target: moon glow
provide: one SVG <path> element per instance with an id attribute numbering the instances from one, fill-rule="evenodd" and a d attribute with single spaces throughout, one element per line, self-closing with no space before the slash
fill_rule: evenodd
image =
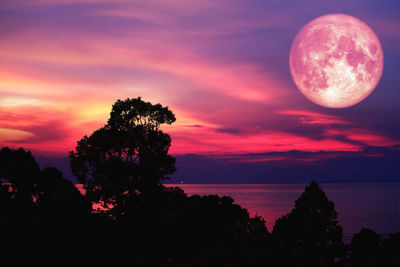
<path id="1" fill-rule="evenodd" d="M 357 104 L 371 94 L 377 85 L 382 74 L 383 68 L 383 53 L 381 45 L 377 36 L 365 23 L 351 16 L 342 14 L 330 14 L 315 19 L 304 26 L 296 36 L 290 50 L 289 62 L 291 74 L 294 81 L 301 93 L 313 102 L 322 106 L 332 108 L 344 108 Z"/>

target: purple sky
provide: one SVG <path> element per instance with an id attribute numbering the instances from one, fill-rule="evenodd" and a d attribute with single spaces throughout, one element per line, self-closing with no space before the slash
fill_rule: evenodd
<path id="1" fill-rule="evenodd" d="M 400 74 L 400 1 L 207 1 L 150 0 L 144 1 L 99 1 L 1 0 L 0 8 L 0 146 L 21 147 L 32 150 L 42 164 L 57 165 L 70 178 L 66 156 L 84 134 L 89 134 L 106 122 L 112 104 L 115 100 L 140 96 L 145 100 L 169 106 L 177 115 L 177 123 L 164 129 L 172 138 L 171 153 L 176 156 L 178 169 L 172 181 L 199 182 L 293 182 L 312 179 L 335 181 L 398 181 L 400 161 Z M 361 103 L 345 109 L 328 109 L 312 103 L 297 90 L 290 76 L 288 61 L 290 46 L 297 32 L 309 21 L 328 13 L 343 13 L 357 17 L 373 29 L 382 43 L 384 55 L 384 68 L 382 77 L 375 91 Z"/>

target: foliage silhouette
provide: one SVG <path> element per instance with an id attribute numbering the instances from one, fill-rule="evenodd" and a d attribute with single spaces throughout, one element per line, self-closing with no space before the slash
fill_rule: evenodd
<path id="1" fill-rule="evenodd" d="M 0 196 L 0 221 L 2 229 L 2 240 L 7 246 L 4 252 L 7 257 L 2 259 L 2 263 L 6 266 L 52 266 L 57 258 L 66 258 L 65 244 L 78 234 L 82 234 L 77 226 L 82 226 L 82 221 L 87 221 L 90 214 L 90 205 L 71 182 L 63 178 L 61 172 L 54 168 L 46 168 L 41 171 L 31 152 L 21 149 L 14 150 L 6 147 L 0 150 L 0 175 L 1 179 Z"/>
<path id="2" fill-rule="evenodd" d="M 84 215 L 90 212 L 91 207 L 89 204 L 72 182 L 64 178 L 59 170 L 53 167 L 45 167 L 42 172 L 37 187 L 38 193 L 36 202 L 43 214 L 53 217 L 57 215 L 63 217 L 67 217 Z"/>
<path id="3" fill-rule="evenodd" d="M 281 257 L 286 260 L 287 266 L 333 266 L 335 263 L 335 259 L 339 259 L 344 257 L 344 244 L 342 240 L 342 228 L 338 225 L 337 218 L 337 213 L 334 208 L 334 203 L 328 200 L 324 192 L 322 191 L 317 182 L 313 181 L 305 188 L 305 192 L 295 201 L 295 207 L 289 214 L 285 215 L 276 221 L 272 234 L 278 245 L 278 252 Z"/>
<path id="4" fill-rule="evenodd" d="M 60 171 L 55 168 L 48 167 L 41 171 L 38 164 L 32 155 L 30 151 L 26 151 L 21 148 L 16 150 L 5 147 L 0 152 L 0 176 L 2 180 L 1 189 L 1 196 L 8 205 L 2 205 L 3 218 L 15 218 L 20 217 L 25 218 L 30 215 L 29 220 L 38 220 L 42 218 L 38 216 L 47 216 L 48 212 L 53 218 L 56 212 L 62 216 L 78 213 L 86 213 L 90 211 L 90 207 L 87 202 L 72 182 L 65 179 Z M 10 207 L 15 207 L 11 210 L 10 211 Z M 4 213 L 7 208 L 8 212 Z"/>
<path id="5" fill-rule="evenodd" d="M 31 153 L 22 149 L 4 148 L 0 150 L 0 208 L 1 238 L 6 247 L 1 262 L 4 266 L 229 266 L 379 266 L 398 266 L 400 261 L 400 233 L 390 235 L 381 242 L 379 236 L 371 230 L 363 230 L 353 238 L 346 257 L 341 228 L 338 224 L 334 203 L 329 200 L 316 182 L 311 182 L 296 202 L 293 210 L 276 221 L 273 232 L 269 233 L 261 216 L 251 217 L 246 209 L 236 204 L 231 197 L 214 195 L 188 196 L 179 187 L 167 187 L 162 184 L 175 170 L 175 159 L 168 154 L 171 141 L 170 136 L 160 130 L 161 125 L 175 122 L 175 115 L 167 108 L 135 98 L 118 101 L 114 104 L 107 124 L 79 141 L 74 151 L 70 152 L 70 163 L 73 173 L 83 185 L 83 194 L 55 168 L 48 167 L 41 170 Z M 95 206 L 100 204 L 104 207 L 101 211 Z"/>
<path id="6" fill-rule="evenodd" d="M 351 242 L 350 251 L 351 255 L 350 258 L 351 266 L 358 267 L 376 267 L 381 266 L 380 244 L 381 240 L 380 236 L 374 231 L 369 229 L 363 228 L 358 234 L 354 234 L 354 236 Z"/>
<path id="7" fill-rule="evenodd" d="M 385 239 L 382 240 L 381 236 L 372 230 L 370 229 L 364 228 L 358 233 L 354 234 L 350 246 L 349 251 L 350 253 L 349 262 L 352 267 L 376 267 L 380 266 L 391 267 L 400 266 L 400 232 L 388 235 Z"/>
<path id="8" fill-rule="evenodd" d="M 383 240 L 381 249 L 382 253 L 382 259 L 381 257 L 382 263 L 381 261 L 383 267 L 384 266 L 391 267 L 400 266 L 400 232 L 396 232 L 398 233 L 393 233 L 388 235 L 388 237 Z"/>
<path id="9" fill-rule="evenodd" d="M 36 186 L 40 173 L 39 166 L 30 152 L 27 152 L 22 149 L 15 150 L 5 147 L 0 152 L 0 178 L 8 185 L 3 185 L 2 193 L 8 195 L 14 206 L 18 207 L 18 209 L 10 211 L 14 213 L 18 210 L 18 214 L 13 214 L 20 216 L 29 216 L 33 215 L 34 202 L 33 200 L 38 194 Z"/>
<path id="10" fill-rule="evenodd" d="M 79 141 L 75 150 L 70 152 L 70 163 L 72 172 L 83 185 L 87 196 L 93 203 L 101 203 L 106 208 L 109 215 L 114 217 L 123 215 L 130 210 L 135 209 L 140 202 L 138 196 L 151 198 L 159 191 L 157 186 L 171 174 L 175 172 L 175 158 L 167 154 L 171 143 L 170 136 L 162 132 L 159 128 L 161 124 L 172 124 L 175 120 L 175 116 L 167 107 L 163 107 L 159 104 L 154 105 L 139 98 L 119 100 L 114 103 L 108 122 L 105 126 L 97 130 L 89 137 L 85 136 Z"/>

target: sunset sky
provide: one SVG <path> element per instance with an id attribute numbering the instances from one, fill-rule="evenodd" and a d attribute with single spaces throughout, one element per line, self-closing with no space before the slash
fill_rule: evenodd
<path id="1" fill-rule="evenodd" d="M 172 181 L 199 182 L 288 182 L 312 179 L 335 181 L 399 181 L 400 158 L 400 1 L 353 1 L 283 1 L 147 0 L 140 1 L 112 0 L 0 0 L 0 145 L 30 149 L 42 165 L 52 164 L 62 169 L 70 179 L 66 157 L 83 135 L 88 135 L 106 123 L 112 105 L 116 100 L 141 96 L 144 100 L 168 106 L 176 114 L 177 122 L 162 129 L 172 136 L 171 153 L 177 157 L 178 170 Z M 382 44 L 384 56 L 384 68 L 382 77 L 375 91 L 361 103 L 345 109 L 330 109 L 316 105 L 303 96 L 293 83 L 288 66 L 290 46 L 297 32 L 311 20 L 328 13 L 343 13 L 357 17 L 369 25 L 376 33 Z"/>

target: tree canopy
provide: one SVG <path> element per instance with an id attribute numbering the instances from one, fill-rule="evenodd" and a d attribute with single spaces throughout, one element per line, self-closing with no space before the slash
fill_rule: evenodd
<path id="1" fill-rule="evenodd" d="M 89 211 L 89 207 L 83 197 L 75 186 L 71 181 L 65 179 L 60 171 L 55 168 L 50 167 L 40 170 L 39 166 L 30 151 L 26 151 L 21 148 L 15 150 L 5 147 L 0 150 L 0 177 L 2 181 L 0 191 L 4 202 L 0 203 L 3 213 L 3 218 L 8 218 L 29 217 L 29 220 L 37 220 L 42 216 L 46 216 L 50 213 L 53 218 L 56 213 L 60 215 L 66 216 L 66 213 L 75 213 L 79 211 L 84 213 Z"/>
<path id="2" fill-rule="evenodd" d="M 77 144 L 75 151 L 70 151 L 70 163 L 72 172 L 83 185 L 87 195 L 93 202 L 100 203 L 115 215 L 125 214 L 128 210 L 133 209 L 139 202 L 135 201 L 139 194 L 145 194 L 154 189 L 162 181 L 170 178 L 167 176 L 175 172 L 175 158 L 168 154 L 171 143 L 171 137 L 160 129 L 161 124 L 171 124 L 176 120 L 173 112 L 159 104 L 154 105 L 139 98 L 118 100 L 113 105 L 107 124 L 94 132 L 89 136 L 84 136 Z"/>
<path id="3" fill-rule="evenodd" d="M 285 215 L 276 221 L 272 234 L 275 239 L 279 241 L 280 252 L 283 253 L 282 258 L 287 260 L 293 264 L 297 263 L 303 266 L 332 266 L 338 258 L 344 258 L 344 245 L 342 239 L 342 228 L 338 225 L 337 216 L 333 202 L 329 200 L 319 186 L 317 182 L 312 181 L 301 195 L 295 202 L 295 207 L 289 214 Z"/>

